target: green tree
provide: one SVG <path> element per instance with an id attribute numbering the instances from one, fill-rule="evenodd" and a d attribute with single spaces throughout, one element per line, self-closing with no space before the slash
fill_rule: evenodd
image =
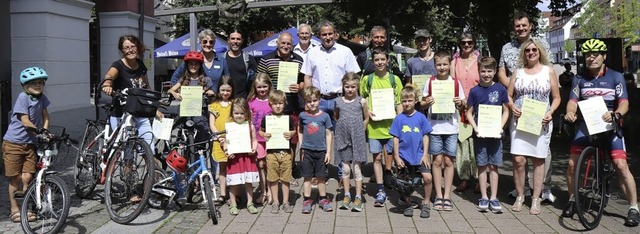
<path id="1" fill-rule="evenodd" d="M 639 41 L 640 37 L 639 35 L 640 33 L 639 27 L 640 23 L 640 18 L 639 14 L 640 10 L 640 0 L 625 0 L 620 4 L 613 9 L 615 22 L 613 22 L 612 27 L 615 31 L 617 37 L 628 39 L 623 46 L 626 47 Z"/>
<path id="2" fill-rule="evenodd" d="M 565 52 L 573 53 L 575 51 L 576 47 L 575 40 L 571 39 L 567 40 L 565 40 L 564 48 L 563 48 Z"/>
<path id="3" fill-rule="evenodd" d="M 603 37 L 607 35 L 607 23 L 605 17 L 610 10 L 608 3 L 601 4 L 599 0 L 590 0 L 583 6 L 584 10 L 581 15 L 577 17 L 575 21 L 579 28 L 578 30 L 582 35 L 582 37 L 588 38 L 593 37 L 597 34 Z"/>

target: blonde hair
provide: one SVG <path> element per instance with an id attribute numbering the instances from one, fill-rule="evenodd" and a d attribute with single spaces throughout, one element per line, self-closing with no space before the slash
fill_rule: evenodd
<path id="1" fill-rule="evenodd" d="M 278 102 L 284 102 L 286 106 L 287 102 L 286 96 L 284 92 L 280 90 L 274 90 L 270 93 L 269 98 L 269 104 L 272 105 Z"/>
<path id="2" fill-rule="evenodd" d="M 233 115 L 234 110 L 237 108 L 245 114 L 245 121 L 247 121 L 251 122 L 252 120 L 251 112 L 248 104 L 247 100 L 241 97 L 235 99 L 231 101 L 231 114 L 228 122 L 234 122 Z"/>
<path id="3" fill-rule="evenodd" d="M 533 44 L 537 47 L 539 55 L 539 62 L 544 65 L 550 65 L 550 63 L 548 59 L 548 55 L 546 49 L 538 39 L 531 38 L 527 40 L 520 46 L 520 50 L 518 60 L 520 67 L 525 67 L 523 66 L 527 65 L 527 61 L 526 57 L 525 50 L 529 45 Z"/>
<path id="4" fill-rule="evenodd" d="M 400 95 L 401 93 L 401 98 L 414 98 L 414 100 L 416 100 L 418 96 L 417 94 L 418 90 L 411 85 L 409 85 L 402 88 Z"/>
<path id="5" fill-rule="evenodd" d="M 305 87 L 303 91 L 303 97 L 305 101 L 313 97 L 320 98 L 321 94 L 320 95 L 320 90 L 314 86 L 309 86 L 311 87 Z"/>
<path id="6" fill-rule="evenodd" d="M 267 73 L 259 72 L 255 77 L 255 78 L 254 82 L 253 82 L 247 98 L 249 100 L 256 98 L 257 94 L 256 86 L 258 82 L 261 82 L 267 84 L 269 88 L 269 92 L 271 92 L 273 87 L 272 88 L 272 83 L 270 79 L 270 77 Z"/>

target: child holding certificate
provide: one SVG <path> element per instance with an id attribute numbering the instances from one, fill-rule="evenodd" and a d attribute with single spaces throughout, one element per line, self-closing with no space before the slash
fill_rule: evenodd
<path id="1" fill-rule="evenodd" d="M 423 90 L 423 101 L 429 109 L 427 115 L 427 117 L 433 129 L 429 137 L 430 142 L 429 149 L 429 153 L 434 157 L 432 170 L 436 197 L 434 203 L 434 210 L 453 211 L 453 204 L 450 197 L 455 168 L 453 163 L 457 154 L 459 111 L 464 108 L 464 101 L 465 97 L 464 92 L 458 92 L 464 89 L 458 80 L 450 76 L 451 55 L 445 51 L 438 51 L 434 56 L 437 75 L 428 81 Z M 444 170 L 444 192 L 442 191 L 443 177 L 443 168 Z"/>
<path id="2" fill-rule="evenodd" d="M 254 126 L 248 123 L 248 127 L 245 132 L 250 135 L 250 139 L 251 153 L 229 153 L 229 149 L 227 146 L 231 143 L 225 141 L 223 145 L 223 149 L 228 158 L 227 169 L 227 183 L 230 187 L 230 194 L 229 199 L 230 203 L 230 215 L 236 215 L 239 213 L 236 201 L 236 195 L 238 195 L 241 185 L 244 185 L 247 201 L 247 205 L 246 206 L 249 213 L 253 214 L 257 214 L 258 212 L 257 208 L 253 205 L 252 197 L 253 193 L 253 183 L 259 182 L 259 175 L 256 163 L 256 154 L 255 156 L 257 145 L 256 132 Z M 232 101 L 232 110 L 229 122 L 234 122 L 238 124 L 244 124 L 250 121 L 251 113 L 247 101 L 243 98 L 239 98 Z"/>
<path id="3" fill-rule="evenodd" d="M 257 73 L 248 97 L 250 110 L 253 116 L 252 121 L 255 129 L 260 129 L 261 123 L 264 117 L 272 112 L 272 110 L 270 106 L 269 97 L 272 87 L 269 75 L 266 73 Z M 256 204 L 262 204 L 267 197 L 269 203 L 271 203 L 271 199 L 266 182 L 266 164 L 265 160 L 266 152 L 266 140 L 261 135 L 257 135 L 258 144 L 257 153 L 257 159 L 261 182 L 259 187 L 261 192 L 260 196 L 256 200 Z"/>
<path id="4" fill-rule="evenodd" d="M 219 81 L 217 86 L 218 90 L 216 98 L 208 107 L 209 109 L 209 126 L 212 132 L 216 132 L 225 131 L 225 124 L 229 119 L 231 111 L 231 101 L 233 97 L 233 83 L 230 76 L 224 74 Z M 221 147 L 225 140 L 224 136 L 217 136 L 213 138 L 214 142 L 212 150 L 212 157 L 218 164 L 219 174 L 218 176 L 220 184 L 220 191 L 219 202 L 223 202 L 227 199 L 226 192 L 226 173 L 227 175 L 226 164 L 228 159 Z"/>
<path id="5" fill-rule="evenodd" d="M 497 198 L 498 186 L 498 167 L 502 165 L 502 143 L 500 138 L 490 138 L 478 137 L 478 127 L 479 117 L 478 113 L 479 105 L 489 105 L 502 106 L 501 124 L 500 133 L 506 123 L 509 115 L 507 104 L 508 100 L 507 90 L 500 84 L 493 81 L 497 68 L 497 64 L 495 59 L 491 57 L 484 57 L 480 59 L 478 66 L 480 77 L 480 84 L 471 89 L 468 98 L 466 116 L 474 130 L 474 142 L 475 156 L 478 168 L 478 176 L 481 195 L 478 205 L 478 209 L 482 212 L 488 211 L 489 209 L 495 213 L 502 213 L 502 208 L 500 202 Z M 489 179 L 491 186 L 491 199 L 487 195 L 487 171 L 489 174 Z"/>
<path id="6" fill-rule="evenodd" d="M 326 212 L 333 211 L 331 200 L 327 199 L 325 179 L 328 173 L 326 164 L 330 163 L 331 155 L 333 133 L 332 130 L 333 125 L 329 115 L 319 109 L 321 95 L 319 89 L 313 86 L 308 86 L 303 91 L 303 95 L 305 102 L 305 111 L 299 114 L 299 121 L 298 138 L 301 142 L 301 151 L 304 159 L 301 161 L 302 175 L 304 177 L 303 190 L 303 203 L 302 214 L 311 214 L 313 202 L 311 198 L 311 181 L 314 177 L 318 182 L 319 201 L 318 206 Z"/>
<path id="7" fill-rule="evenodd" d="M 341 163 L 343 172 L 342 176 L 342 180 L 344 187 L 344 197 L 340 209 L 350 210 L 358 212 L 362 211 L 363 207 L 362 198 L 362 182 L 361 163 L 366 162 L 367 158 L 365 135 L 364 129 L 368 126 L 369 116 L 364 114 L 368 112 L 368 108 L 367 101 L 358 95 L 357 89 L 360 78 L 356 73 L 349 72 L 342 78 L 343 88 L 343 97 L 336 99 L 334 111 L 334 118 L 337 120 L 335 130 L 336 151 L 337 150 L 335 164 Z M 350 173 L 353 172 L 355 183 L 355 198 L 352 203 L 350 192 Z M 358 127 L 360 124 L 363 128 Z"/>
<path id="8" fill-rule="evenodd" d="M 287 213 L 293 213 L 293 207 L 289 202 L 289 193 L 290 183 L 293 179 L 292 174 L 292 158 L 290 140 L 296 133 L 292 116 L 284 115 L 284 108 L 287 104 L 286 94 L 280 90 L 275 90 L 270 93 L 268 100 L 270 107 L 272 111 L 270 115 L 262 117 L 259 135 L 270 142 L 266 146 L 266 158 L 267 172 L 266 177 L 273 202 L 271 208 L 271 213 L 275 214 L 279 213 L 280 208 L 280 204 L 282 204 L 282 210 Z M 282 182 L 281 183 L 283 198 L 282 202 L 278 200 L 279 195 L 278 181 Z M 285 143 L 278 146 L 271 146 L 274 141 Z M 283 119 L 287 123 L 282 123 Z M 275 137 L 272 133 L 276 134 Z"/>

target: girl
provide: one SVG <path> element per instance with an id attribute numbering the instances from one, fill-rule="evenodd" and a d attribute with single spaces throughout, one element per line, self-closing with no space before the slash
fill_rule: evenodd
<path id="1" fill-rule="evenodd" d="M 348 72 L 342 79 L 344 97 L 336 99 L 334 111 L 334 117 L 336 121 L 335 139 L 337 152 L 335 162 L 336 164 L 341 163 L 343 172 L 342 176 L 342 180 L 344 188 L 344 195 L 343 202 L 339 209 L 350 209 L 357 212 L 361 212 L 363 207 L 362 200 L 362 176 L 360 164 L 366 161 L 367 157 L 367 153 L 365 141 L 365 129 L 369 120 L 369 116 L 363 113 L 368 113 L 368 108 L 367 101 L 358 95 L 359 76 L 352 72 Z M 356 188 L 356 195 L 353 204 L 350 194 L 350 177 L 351 171 L 353 171 Z M 359 125 L 364 128 L 354 127 Z"/>
<path id="2" fill-rule="evenodd" d="M 249 104 L 253 119 L 252 122 L 255 129 L 260 129 L 261 123 L 264 116 L 271 114 L 272 110 L 269 104 L 269 96 L 272 86 L 269 75 L 266 73 L 258 73 L 250 91 L 248 96 Z M 256 200 L 256 204 L 262 204 L 266 196 L 270 204 L 272 200 L 266 184 L 266 139 L 259 135 L 257 135 L 258 146 L 257 151 L 257 160 L 259 169 L 260 179 L 259 191 L 261 191 L 261 195 Z"/>
<path id="3" fill-rule="evenodd" d="M 249 128 L 251 139 L 251 153 L 227 154 L 228 158 L 229 160 L 226 170 L 228 174 L 227 178 L 227 182 L 230 186 L 230 215 L 237 215 L 239 212 L 237 206 L 236 195 L 238 195 L 240 185 L 244 185 L 247 198 L 247 209 L 249 213 L 254 214 L 258 213 L 257 208 L 253 205 L 252 198 L 253 188 L 252 183 L 260 182 L 259 179 L 259 175 L 256 163 L 256 159 L 255 155 L 258 143 L 257 141 L 255 127 L 249 123 Z M 241 124 L 251 121 L 251 113 L 247 101 L 243 98 L 239 98 L 232 101 L 232 117 L 228 120 L 240 124 Z M 226 144 L 224 144 L 223 149 L 227 152 Z"/>
<path id="4" fill-rule="evenodd" d="M 217 86 L 218 88 L 218 94 L 214 102 L 209 105 L 209 125 L 212 132 L 217 132 L 225 130 L 225 124 L 229 119 L 231 111 L 231 101 L 233 97 L 233 84 L 229 75 L 224 75 L 219 81 Z M 227 157 L 221 147 L 221 143 L 224 143 L 225 138 L 217 136 L 214 139 L 214 144 L 212 152 L 213 159 L 219 163 L 219 171 L 220 191 L 219 202 L 223 202 L 227 199 L 226 192 L 226 167 Z"/>

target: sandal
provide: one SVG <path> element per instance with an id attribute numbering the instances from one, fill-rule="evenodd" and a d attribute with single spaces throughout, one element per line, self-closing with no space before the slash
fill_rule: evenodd
<path id="1" fill-rule="evenodd" d="M 225 196 L 227 195 L 220 195 L 214 200 L 215 203 L 222 204 L 224 203 L 229 199 Z"/>
<path id="2" fill-rule="evenodd" d="M 129 202 L 132 203 L 138 203 L 142 201 L 142 198 L 138 195 L 134 195 L 130 197 Z"/>
<path id="3" fill-rule="evenodd" d="M 442 199 L 443 203 L 442 202 L 442 207 L 444 211 L 452 211 L 453 209 L 452 201 L 449 199 Z"/>
<path id="4" fill-rule="evenodd" d="M 29 211 L 28 214 L 28 220 L 29 222 L 33 222 L 36 221 L 37 216 L 36 215 L 36 214 L 31 211 Z"/>
<path id="5" fill-rule="evenodd" d="M 239 209 L 238 211 L 237 205 L 231 205 L 229 210 L 230 214 L 235 216 L 239 214 Z"/>
<path id="6" fill-rule="evenodd" d="M 532 215 L 537 215 L 541 213 L 540 204 L 542 199 L 540 198 L 535 198 L 532 200 L 532 204 L 530 210 L 529 214 L 530 213 Z"/>
<path id="7" fill-rule="evenodd" d="M 435 198 L 435 200 L 433 204 L 433 210 L 439 211 L 443 210 L 443 199 L 441 198 Z"/>
<path id="8" fill-rule="evenodd" d="M 515 202 L 512 207 L 511 210 L 515 212 L 520 212 L 522 210 L 522 206 L 524 202 L 524 196 L 522 195 L 517 197 Z"/>
<path id="9" fill-rule="evenodd" d="M 10 215 L 10 220 L 14 223 L 20 223 L 21 221 L 20 212 L 18 211 L 16 212 L 12 212 Z"/>

